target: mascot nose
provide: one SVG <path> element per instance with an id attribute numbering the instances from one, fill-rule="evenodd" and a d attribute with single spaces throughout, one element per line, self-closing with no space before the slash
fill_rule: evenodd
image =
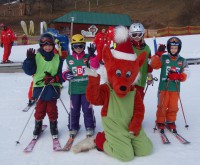
<path id="1" fill-rule="evenodd" d="M 120 90 L 123 91 L 125 91 L 127 89 L 126 86 L 120 86 Z"/>

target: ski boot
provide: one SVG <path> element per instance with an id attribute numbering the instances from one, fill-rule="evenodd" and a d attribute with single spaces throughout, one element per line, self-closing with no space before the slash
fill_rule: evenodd
<path id="1" fill-rule="evenodd" d="M 73 138 L 77 135 L 78 131 L 79 130 L 69 130 L 70 136 L 71 137 Z"/>
<path id="2" fill-rule="evenodd" d="M 160 133 L 164 133 L 165 125 L 164 123 L 157 123 L 156 125 L 160 132 Z"/>
<path id="3" fill-rule="evenodd" d="M 34 138 L 37 138 L 41 132 L 42 128 L 42 120 L 37 121 L 36 119 L 35 121 L 35 127 L 33 133 Z"/>
<path id="4" fill-rule="evenodd" d="M 169 130 L 174 133 L 177 133 L 175 122 L 167 122 L 166 124 Z"/>
<path id="5" fill-rule="evenodd" d="M 58 133 L 57 122 L 58 124 L 57 120 L 53 121 L 50 121 L 50 130 L 53 137 L 54 138 L 58 138 Z"/>
<path id="6" fill-rule="evenodd" d="M 10 60 L 6 60 L 1 62 L 4 64 L 9 63 L 14 63 L 14 62 Z"/>
<path id="7" fill-rule="evenodd" d="M 35 102 L 35 100 L 29 100 L 28 105 L 28 106 L 32 106 Z"/>
<path id="8" fill-rule="evenodd" d="M 86 128 L 86 136 L 89 137 L 93 136 L 94 134 L 94 129 L 92 128 Z"/>

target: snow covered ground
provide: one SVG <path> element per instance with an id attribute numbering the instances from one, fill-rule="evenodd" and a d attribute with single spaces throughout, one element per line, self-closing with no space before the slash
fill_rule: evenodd
<path id="1" fill-rule="evenodd" d="M 85 153 L 75 154 L 72 152 L 54 152 L 52 149 L 52 141 L 49 128 L 45 130 L 35 147 L 32 153 L 27 154 L 23 152 L 23 150 L 32 138 L 32 133 L 34 125 L 34 116 L 32 116 L 20 140 L 20 144 L 16 145 L 16 141 L 19 140 L 20 135 L 24 128 L 34 108 L 31 109 L 27 112 L 20 111 L 25 107 L 28 100 L 27 93 L 32 78 L 22 73 L 0 73 L 0 130 L 1 134 L 0 141 L 0 165 L 12 165 L 16 164 L 23 165 L 84 165 L 119 165 L 123 164 L 146 165 L 179 165 L 177 164 L 186 165 L 191 164 L 195 165 L 199 164 L 200 146 L 200 122 L 199 118 L 200 114 L 199 108 L 200 104 L 200 87 L 199 83 L 200 79 L 199 75 L 200 65 L 190 65 L 191 75 L 189 80 L 181 84 L 181 98 L 187 122 L 190 128 L 186 130 L 181 108 L 178 114 L 178 118 L 176 123 L 179 133 L 191 142 L 189 145 L 184 145 L 177 141 L 174 136 L 166 131 L 171 144 L 167 145 L 162 144 L 161 140 L 158 133 L 153 131 L 156 110 L 158 82 L 155 82 L 153 86 L 149 86 L 144 100 L 146 111 L 143 126 L 147 134 L 153 142 L 154 148 L 153 152 L 151 155 L 144 157 L 135 157 L 135 159 L 130 162 L 125 163 L 96 150 L 92 150 Z M 181 54 L 184 58 L 200 58 L 200 49 L 199 45 L 200 41 L 200 35 L 192 35 L 190 36 L 180 36 L 183 43 Z M 68 116 L 60 101 L 58 101 L 59 117 L 58 122 L 60 142 L 63 147 L 70 133 L 67 128 Z M 29 46 L 13 46 L 11 57 L 10 59 L 14 61 L 24 61 L 26 54 L 26 48 L 31 47 L 37 48 L 38 45 L 33 45 Z M 69 83 L 65 82 L 61 97 L 69 112 L 69 98 L 67 92 Z M 97 122 L 97 126 L 96 131 L 102 131 L 100 112 L 101 107 L 94 106 L 94 109 Z M 85 130 L 83 124 L 82 116 L 80 122 L 82 125 L 80 132 L 75 141 L 75 144 L 85 138 Z M 145 40 L 154 53 L 153 40 L 150 38 Z M 165 44 L 169 37 L 164 37 L 160 38 L 157 38 L 157 43 L 161 43 Z M 160 71 L 154 71 L 153 75 L 159 78 Z M 47 115 L 43 123 L 49 125 Z M 101 67 L 98 73 L 103 73 Z M 0 48 L 0 55 L 4 49 Z"/>

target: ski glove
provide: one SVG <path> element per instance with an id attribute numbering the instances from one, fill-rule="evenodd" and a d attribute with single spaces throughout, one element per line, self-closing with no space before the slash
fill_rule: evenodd
<path id="1" fill-rule="evenodd" d="M 167 51 L 165 51 L 166 47 L 164 44 L 160 44 L 156 53 L 156 56 L 157 54 L 160 58 L 162 55 L 163 54 Z"/>
<path id="2" fill-rule="evenodd" d="M 46 76 L 45 75 L 44 80 L 45 85 L 54 83 L 55 82 L 59 82 L 59 77 L 57 76 Z"/>
<path id="3" fill-rule="evenodd" d="M 62 78 L 66 81 L 66 80 L 70 80 L 74 78 L 73 73 L 72 72 L 68 70 L 68 71 L 63 72 L 62 74 Z"/>
<path id="4" fill-rule="evenodd" d="M 96 46 L 95 45 L 90 43 L 90 46 L 86 48 L 88 48 L 88 53 L 90 57 L 95 57 L 95 54 L 94 54 L 96 50 Z"/>
<path id="5" fill-rule="evenodd" d="M 3 48 L 3 43 L 1 43 L 1 47 Z"/>
<path id="6" fill-rule="evenodd" d="M 31 59 L 35 57 L 35 49 L 31 48 L 30 47 L 27 51 L 27 54 L 26 55 L 28 59 Z"/>
<path id="7" fill-rule="evenodd" d="M 47 72 L 45 72 L 46 75 L 43 80 L 44 80 L 45 85 L 54 83 L 55 82 L 59 82 L 59 78 L 56 74 L 56 76 L 51 76 L 51 74 Z"/>
<path id="8" fill-rule="evenodd" d="M 171 72 L 173 73 L 169 73 L 168 76 L 169 80 L 176 81 L 174 80 L 182 81 L 184 79 L 183 74 L 175 72 Z"/>

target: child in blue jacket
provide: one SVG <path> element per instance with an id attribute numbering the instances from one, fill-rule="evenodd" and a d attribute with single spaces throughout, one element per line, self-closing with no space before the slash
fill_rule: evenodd
<path id="1" fill-rule="evenodd" d="M 50 33 L 45 33 L 40 36 L 39 43 L 40 47 L 35 55 L 35 50 L 31 48 L 27 50 L 27 57 L 23 63 L 22 67 L 25 73 L 32 76 L 33 74 L 33 99 L 36 99 L 37 101 L 35 109 L 36 109 L 34 116 L 35 118 L 35 128 L 33 132 L 34 137 L 37 138 L 41 131 L 42 127 L 42 121 L 47 113 L 50 121 L 50 128 L 53 138 L 57 138 L 58 134 L 57 122 L 58 114 L 57 104 L 57 100 L 60 96 L 60 91 L 61 83 L 65 81 L 62 78 L 62 69 L 63 61 L 59 55 L 53 53 L 55 45 L 54 38 Z"/>

